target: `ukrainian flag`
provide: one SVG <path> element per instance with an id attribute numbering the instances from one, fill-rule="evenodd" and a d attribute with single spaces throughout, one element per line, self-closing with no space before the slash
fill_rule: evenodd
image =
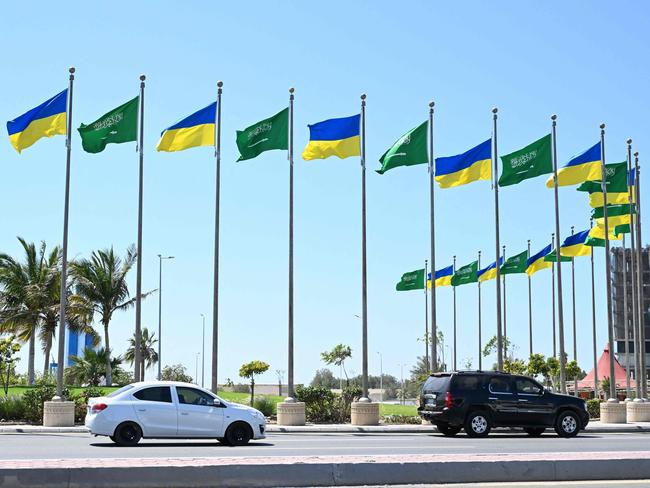
<path id="1" fill-rule="evenodd" d="M 494 261 L 493 263 L 477 272 L 478 280 L 480 282 L 489 281 L 487 280 L 495 279 L 497 271 L 496 266 Z M 499 257 L 499 266 L 503 265 L 503 257 Z"/>
<path id="2" fill-rule="evenodd" d="M 169 127 L 162 132 L 160 140 L 157 146 L 157 151 L 164 151 L 168 152 L 179 151 L 194 147 L 215 145 L 216 109 L 216 101 L 208 106 L 196 112 L 177 123 Z"/>
<path id="3" fill-rule="evenodd" d="M 605 232 L 604 223 L 598 223 L 591 228 L 589 234 L 589 238 L 604 241 L 605 239 Z M 608 240 L 621 240 L 623 235 L 618 235 L 614 234 L 615 227 L 609 225 L 609 231 L 610 231 Z"/>
<path id="4" fill-rule="evenodd" d="M 574 234 L 566 238 L 560 247 L 561 256 L 571 256 L 569 257 L 587 256 L 591 254 L 591 246 L 584 244 L 589 236 L 590 229 Z"/>
<path id="5" fill-rule="evenodd" d="M 453 274 L 453 265 L 435 271 L 435 287 L 451 286 L 451 281 Z M 429 272 L 427 280 L 428 288 L 431 288 L 431 273 Z"/>
<path id="6" fill-rule="evenodd" d="M 462 154 L 454 156 L 436 158 L 435 177 L 441 188 L 448 188 L 462 185 L 479 180 L 490 180 L 492 175 L 491 154 L 492 139 L 488 140 Z"/>
<path id="7" fill-rule="evenodd" d="M 558 186 L 565 186 L 578 184 L 586 181 L 602 179 L 601 144 L 599 141 L 598 143 L 579 155 L 570 160 L 566 165 L 558 170 Z M 547 188 L 554 188 L 553 176 L 550 176 L 546 183 Z"/>
<path id="8" fill-rule="evenodd" d="M 636 210 L 634 205 L 625 204 L 625 205 L 607 205 L 608 221 L 608 225 L 610 229 L 612 229 L 617 226 L 629 224 L 631 223 L 631 213 L 636 215 Z M 604 207 L 600 207 L 592 210 L 592 216 L 597 224 L 604 226 Z"/>
<path id="9" fill-rule="evenodd" d="M 360 155 L 360 114 L 349 117 L 330 119 L 308 126 L 310 131 L 310 139 L 302 154 L 303 160 L 325 159 L 331 156 L 336 156 L 342 159 L 349 157 Z"/>
<path id="10" fill-rule="evenodd" d="M 547 246 L 527 260 L 527 267 L 526 272 L 530 277 L 536 272 L 540 270 L 550 268 L 552 267 L 552 263 L 544 260 L 545 256 L 551 253 L 552 247 L 550 243 L 548 246 Z"/>
<path id="11" fill-rule="evenodd" d="M 66 135 L 66 126 L 67 98 L 68 90 L 66 89 L 38 106 L 13 120 L 7 122 L 7 128 L 11 144 L 19 153 L 32 145 L 42 137 L 51 137 L 57 135 Z"/>

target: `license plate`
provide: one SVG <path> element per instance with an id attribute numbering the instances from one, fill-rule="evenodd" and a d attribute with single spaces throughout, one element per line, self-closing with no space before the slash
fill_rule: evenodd
<path id="1" fill-rule="evenodd" d="M 425 405 L 435 405 L 436 401 L 436 396 L 434 395 L 430 395 L 425 398 Z"/>

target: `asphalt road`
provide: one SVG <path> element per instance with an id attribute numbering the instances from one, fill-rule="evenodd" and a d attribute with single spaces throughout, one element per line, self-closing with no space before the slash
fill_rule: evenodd
<path id="1" fill-rule="evenodd" d="M 461 434 L 452 438 L 446 438 L 436 433 L 422 434 L 269 434 L 266 440 L 252 441 L 248 446 L 230 447 L 208 440 L 143 440 L 138 446 L 129 448 L 118 447 L 105 437 L 93 437 L 89 434 L 0 434 L 0 459 L 60 459 L 89 458 L 216 457 L 365 455 L 483 453 L 487 454 L 563 452 L 626 451 L 650 451 L 650 434 L 585 434 L 572 439 L 558 438 L 553 432 L 538 438 L 531 438 L 523 434 L 495 434 L 485 439 L 473 439 Z"/>
<path id="2" fill-rule="evenodd" d="M 493 483 L 461 484 L 411 485 L 391 485 L 391 488 L 500 488 L 504 487 L 513 488 L 646 488 L 650 487 L 650 480 L 607 480 L 603 481 L 585 481 L 563 482 L 536 482 L 514 483 L 503 483 L 505 482 Z M 366 486 L 365 488 L 383 488 L 384 485 L 376 485 L 373 487 Z M 347 488 L 345 487 L 336 487 L 339 488 Z"/>

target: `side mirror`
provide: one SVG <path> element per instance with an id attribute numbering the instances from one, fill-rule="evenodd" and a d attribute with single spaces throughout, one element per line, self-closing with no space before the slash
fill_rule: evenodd
<path id="1" fill-rule="evenodd" d="M 213 402 L 213 406 L 217 407 L 221 407 L 222 405 L 220 399 L 216 398 L 214 398 Z"/>

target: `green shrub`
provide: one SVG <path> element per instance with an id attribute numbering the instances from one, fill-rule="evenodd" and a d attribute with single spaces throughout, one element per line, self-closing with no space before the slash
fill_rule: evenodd
<path id="1" fill-rule="evenodd" d="M 8 396 L 0 396 L 0 419 L 6 421 L 12 421 L 21 420 L 24 418 L 25 410 L 25 403 L 22 397 L 18 395 L 10 395 Z"/>
<path id="2" fill-rule="evenodd" d="M 603 401 L 599 399 L 590 399 L 586 401 L 587 405 L 587 409 L 589 414 L 590 419 L 599 419 L 600 417 L 600 405 Z"/>
<path id="3" fill-rule="evenodd" d="M 382 417 L 382 422 L 386 424 L 421 424 L 421 418 L 418 416 L 393 415 L 392 415 L 386 415 Z"/>
<path id="4" fill-rule="evenodd" d="M 296 387 L 295 393 L 298 400 L 305 403 L 306 418 L 309 422 L 320 423 L 342 423 L 349 422 L 351 413 L 350 411 L 352 402 L 359 398 L 361 394 L 361 388 L 355 385 L 344 388 L 341 396 L 324 387 L 300 386 Z"/>
<path id="5" fill-rule="evenodd" d="M 276 404 L 269 398 L 264 396 L 260 396 L 255 398 L 253 405 L 253 407 L 261 412 L 266 417 L 270 417 L 276 413 Z"/>
<path id="6" fill-rule="evenodd" d="M 89 398 L 105 396 L 105 392 L 101 388 L 93 386 L 88 386 L 82 390 L 79 394 L 75 395 L 71 398 L 75 403 L 75 423 L 83 423 L 86 414 L 88 401 Z"/>
<path id="7" fill-rule="evenodd" d="M 49 401 L 56 395 L 56 386 L 49 384 L 41 383 L 34 387 L 27 390 L 23 395 L 25 407 L 24 417 L 28 422 L 32 423 L 41 424 L 43 417 L 43 405 L 45 401 Z M 70 398 L 69 392 L 67 388 L 63 388 L 63 398 Z"/>
<path id="8" fill-rule="evenodd" d="M 231 391 L 237 393 L 249 393 L 250 395 L 250 385 L 244 384 L 233 384 L 231 388 Z"/>

